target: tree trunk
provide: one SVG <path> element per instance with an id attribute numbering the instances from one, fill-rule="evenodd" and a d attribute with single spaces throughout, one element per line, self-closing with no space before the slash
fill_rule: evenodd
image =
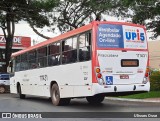
<path id="1" fill-rule="evenodd" d="M 4 72 L 7 72 L 7 67 L 9 66 L 9 62 L 11 58 L 12 50 L 13 40 L 15 29 L 14 15 L 10 13 L 7 13 L 6 18 L 6 24 L 7 34 L 7 36 L 5 31 L 2 32 L 4 32 L 4 36 L 6 40 L 5 55 L 5 61 L 6 63 L 3 69 L 4 69 Z"/>
<path id="2" fill-rule="evenodd" d="M 6 42 L 6 47 L 5 56 L 5 60 L 6 64 L 4 68 L 4 71 L 7 72 L 7 67 L 9 66 L 9 62 L 11 58 L 12 51 L 13 37 L 7 37 Z"/>

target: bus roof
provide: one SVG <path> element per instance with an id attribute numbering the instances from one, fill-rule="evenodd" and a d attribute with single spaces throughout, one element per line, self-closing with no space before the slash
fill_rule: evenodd
<path id="1" fill-rule="evenodd" d="M 55 37 L 47 40 L 38 44 L 37 44 L 33 46 L 28 47 L 28 48 L 21 50 L 12 54 L 12 58 L 13 57 L 20 55 L 29 51 L 35 50 L 42 47 L 47 46 L 47 45 L 57 41 L 59 40 L 63 40 L 64 39 L 75 35 L 86 31 L 91 30 L 94 25 L 103 24 L 113 24 L 124 25 L 135 26 L 144 28 L 144 26 L 131 23 L 124 22 L 120 22 L 104 21 L 94 21 L 89 24 L 81 27 L 74 30 L 72 30 L 70 31 Z"/>

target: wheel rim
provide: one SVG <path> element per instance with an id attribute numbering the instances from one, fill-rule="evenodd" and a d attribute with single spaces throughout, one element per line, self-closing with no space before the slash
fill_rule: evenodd
<path id="1" fill-rule="evenodd" d="M 59 105 L 60 101 L 60 95 L 58 85 L 54 84 L 52 87 L 52 92 L 51 99 L 52 97 L 52 102 L 55 106 Z"/>
<path id="2" fill-rule="evenodd" d="M 5 92 L 5 88 L 4 87 L 0 87 L 0 93 L 4 93 Z"/>
<path id="3" fill-rule="evenodd" d="M 59 99 L 59 94 L 58 90 L 55 90 L 53 94 L 53 99 L 56 103 Z"/>

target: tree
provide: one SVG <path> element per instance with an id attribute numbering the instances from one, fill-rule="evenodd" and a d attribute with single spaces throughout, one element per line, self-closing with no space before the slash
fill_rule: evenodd
<path id="1" fill-rule="evenodd" d="M 57 13 L 50 17 L 52 17 L 53 23 L 57 22 L 57 26 L 62 33 L 70 30 L 75 29 L 86 24 L 87 24 L 93 20 L 94 20 L 102 14 L 100 13 L 110 13 L 111 15 L 111 11 L 114 9 L 118 2 L 116 1 L 118 0 L 76 0 L 64 0 L 66 1 L 61 0 L 59 6 L 57 7 L 55 7 L 54 12 L 56 12 Z M 96 16 L 94 19 L 93 16 Z"/>
<path id="2" fill-rule="evenodd" d="M 146 26 L 147 30 L 152 31 L 154 33 L 152 37 L 153 39 L 157 38 L 160 34 L 160 1 L 158 0 L 120 0 L 119 5 L 119 14 L 125 17 L 131 17 L 133 23 L 141 24 Z"/>
<path id="3" fill-rule="evenodd" d="M 6 72 L 7 72 L 7 67 L 8 67 L 12 51 L 11 52 L 12 48 L 13 40 L 15 29 L 15 23 L 16 23 L 22 20 L 27 21 L 30 25 L 33 30 L 37 33 L 36 27 L 37 27 L 41 28 L 45 26 L 50 26 L 49 21 L 46 15 L 46 12 L 48 12 L 52 10 L 58 3 L 57 0 L 1 0 L 0 5 L 0 27 L 2 28 L 4 36 L 6 40 L 6 44 L 5 59 L 6 64 L 3 67 L 3 71 Z M 39 33 L 42 36 L 46 38 L 45 36 Z"/>

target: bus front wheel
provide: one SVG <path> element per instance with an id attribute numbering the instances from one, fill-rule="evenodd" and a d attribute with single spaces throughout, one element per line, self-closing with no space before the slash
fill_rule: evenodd
<path id="1" fill-rule="evenodd" d="M 102 102 L 103 101 L 105 97 L 101 95 L 96 95 L 94 96 L 86 97 L 87 101 L 91 104 L 98 104 Z"/>
<path id="2" fill-rule="evenodd" d="M 53 84 L 52 86 L 51 93 L 51 98 L 53 105 L 57 106 L 60 105 L 68 105 L 69 104 L 71 99 L 69 98 L 62 98 L 61 100 L 60 95 L 59 88 L 57 84 Z"/>
<path id="3" fill-rule="evenodd" d="M 22 94 L 21 90 L 21 86 L 19 84 L 18 86 L 18 94 L 20 99 L 25 99 L 25 96 L 26 95 Z"/>

